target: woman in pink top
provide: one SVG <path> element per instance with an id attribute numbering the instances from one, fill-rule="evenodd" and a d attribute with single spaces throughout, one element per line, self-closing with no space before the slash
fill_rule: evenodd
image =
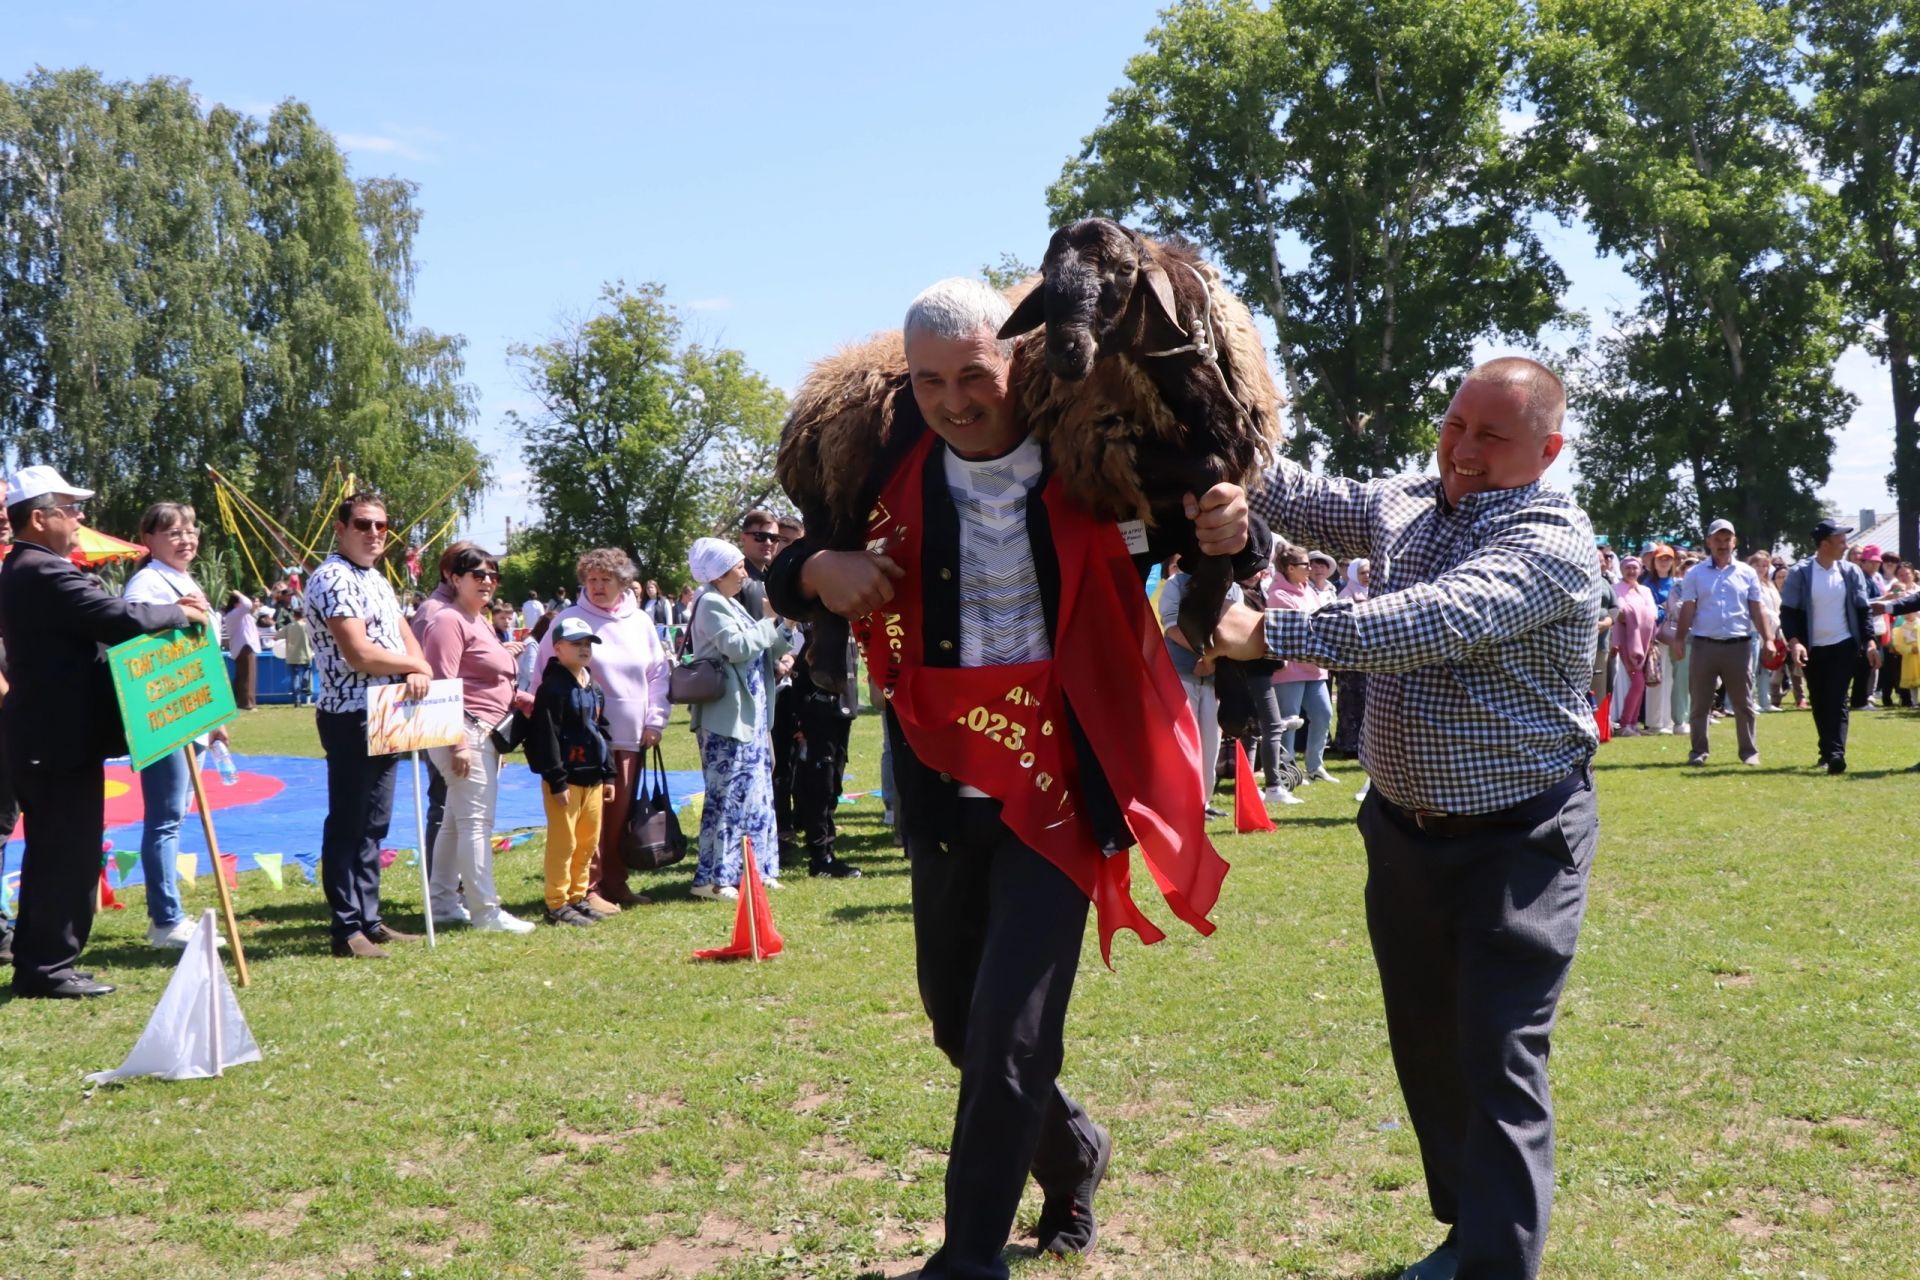
<path id="1" fill-rule="evenodd" d="M 576 567 L 582 588 L 580 601 L 560 611 L 540 644 L 533 670 L 544 671 L 553 651 L 553 629 L 568 617 L 582 618 L 600 639 L 592 659 L 592 676 L 605 692 L 607 717 L 612 731 L 616 774 L 614 801 L 603 805 L 599 854 L 591 871 L 589 905 L 601 911 L 645 904 L 650 901 L 627 886 L 629 871 L 620 853 L 620 841 L 637 783 L 642 751 L 658 745 L 669 717 L 668 687 L 671 664 L 652 618 L 637 603 L 630 589 L 638 573 L 628 554 L 614 548 L 597 548 L 580 557 Z"/>
<path id="2" fill-rule="evenodd" d="M 1332 716 L 1326 669 L 1290 659 L 1273 678 L 1283 717 L 1304 716 L 1306 740 L 1303 764 L 1306 781 L 1337 782 L 1324 766 L 1324 754 Z M 1278 571 L 1268 585 L 1268 608 L 1316 612 L 1329 599 L 1311 582 L 1310 559 L 1305 549 L 1281 542 L 1276 549 L 1275 562 Z"/>
<path id="3" fill-rule="evenodd" d="M 519 643 L 503 644 L 491 625 L 488 609 L 499 579 L 497 560 L 471 541 L 449 545 L 440 560 L 441 583 L 409 621 L 433 678 L 462 680 L 467 732 L 464 745 L 429 749 L 428 757 L 446 784 L 444 819 L 433 844 L 429 904 L 437 925 L 469 923 L 477 930 L 523 934 L 535 926 L 501 909 L 493 875 L 493 834 L 501 757 L 491 740 L 491 731 L 513 710 Z"/>
<path id="4" fill-rule="evenodd" d="M 1619 613 L 1610 632 L 1612 649 L 1619 657 L 1628 681 L 1619 716 L 1620 736 L 1636 736 L 1642 731 L 1637 727 L 1647 689 L 1648 662 L 1658 624 L 1656 604 L 1651 591 L 1641 580 L 1642 561 L 1630 556 L 1620 562 L 1621 580 L 1615 587 Z"/>

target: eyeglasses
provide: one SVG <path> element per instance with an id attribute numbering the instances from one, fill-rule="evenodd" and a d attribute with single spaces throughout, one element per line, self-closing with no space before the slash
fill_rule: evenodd
<path id="1" fill-rule="evenodd" d="M 349 522 L 354 529 L 362 533 L 386 533 L 390 527 L 388 520 L 365 517 L 353 517 Z"/>
<path id="2" fill-rule="evenodd" d="M 750 531 L 745 534 L 746 537 L 762 543 L 771 543 L 780 541 L 780 537 L 776 532 L 760 531 Z"/>
<path id="3" fill-rule="evenodd" d="M 1300 560 L 1288 559 L 1281 562 L 1283 566 L 1288 568 L 1297 567 L 1309 567 L 1309 561 L 1305 560 Z"/>
<path id="4" fill-rule="evenodd" d="M 47 509 L 51 511 L 61 513 L 74 518 L 82 517 L 85 513 L 85 502 L 75 502 L 66 504 L 57 504 Z"/>
<path id="5" fill-rule="evenodd" d="M 487 581 L 496 581 L 500 580 L 500 574 L 496 571 L 481 569 L 468 570 L 468 576 Z"/>
<path id="6" fill-rule="evenodd" d="M 164 536 L 174 541 L 196 540 L 200 535 L 200 531 L 195 526 L 183 526 L 163 530 Z"/>

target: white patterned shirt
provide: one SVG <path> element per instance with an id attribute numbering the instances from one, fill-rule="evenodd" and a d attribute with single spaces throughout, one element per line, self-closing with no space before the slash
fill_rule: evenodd
<path id="1" fill-rule="evenodd" d="M 363 568 L 335 553 L 314 571 L 306 587 L 306 598 L 312 618 L 313 668 L 318 682 L 314 705 L 322 712 L 348 713 L 366 710 L 368 686 L 389 684 L 402 677 L 361 673 L 347 663 L 327 623 L 334 618 L 361 618 L 370 642 L 395 653 L 407 652 L 402 632 L 405 622 L 392 588 L 378 568 Z"/>
<path id="2" fill-rule="evenodd" d="M 1048 659 L 1051 649 L 1027 525 L 1027 508 L 1031 493 L 1045 466 L 1039 441 L 1031 436 L 1002 457 L 969 461 L 947 449 L 944 459 L 944 478 L 957 511 L 959 532 L 960 665 L 967 668 L 1015 664 Z"/>
<path id="3" fill-rule="evenodd" d="M 1277 656 L 1370 673 L 1360 749 L 1361 763 L 1384 798 L 1406 809 L 1458 814 L 1490 813 L 1536 795 L 1591 759 L 1597 747 L 1596 722 L 1587 700 L 1600 598 L 1598 559 L 1590 521 L 1570 496 L 1540 483 L 1468 496 L 1456 507 L 1447 502 L 1438 477 L 1414 476 L 1363 482 L 1317 476 L 1284 459 L 1270 469 L 1249 503 L 1278 533 L 1344 557 L 1370 558 L 1369 600 L 1338 600 L 1311 614 L 1274 610 L 1266 613 L 1266 646 Z"/>

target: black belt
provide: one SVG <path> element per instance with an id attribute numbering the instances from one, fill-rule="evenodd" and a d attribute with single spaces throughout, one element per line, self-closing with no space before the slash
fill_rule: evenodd
<path id="1" fill-rule="evenodd" d="M 1702 642 L 1729 644 L 1750 644 L 1751 634 L 1735 637 L 1712 637 L 1695 635 L 1693 638 Z"/>
<path id="2" fill-rule="evenodd" d="M 1458 814 L 1408 809 L 1393 803 L 1376 789 L 1372 794 L 1393 815 L 1428 835 L 1448 839 L 1466 836 L 1489 830 L 1533 825 L 1549 813 L 1558 811 L 1572 795 L 1590 784 L 1590 766 L 1582 764 L 1542 791 L 1504 809 L 1478 814 Z"/>

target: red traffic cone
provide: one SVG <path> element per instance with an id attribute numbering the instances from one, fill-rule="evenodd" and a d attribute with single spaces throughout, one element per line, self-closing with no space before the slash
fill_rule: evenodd
<path id="1" fill-rule="evenodd" d="M 695 951 L 694 958 L 711 959 L 748 958 L 757 960 L 779 954 L 783 948 L 783 940 L 774 925 L 765 887 L 759 875 L 751 839 L 743 837 L 743 872 L 732 940 L 728 947 Z"/>
<path id="2" fill-rule="evenodd" d="M 118 902 L 111 887 L 107 872 L 103 866 L 100 877 L 98 909 L 113 910 L 119 910 L 124 909 L 125 904 Z"/>
<path id="3" fill-rule="evenodd" d="M 1244 743 L 1236 738 L 1235 745 L 1235 799 L 1234 812 L 1236 833 L 1242 834 L 1261 831 L 1275 831 L 1276 827 L 1266 810 Z"/>

